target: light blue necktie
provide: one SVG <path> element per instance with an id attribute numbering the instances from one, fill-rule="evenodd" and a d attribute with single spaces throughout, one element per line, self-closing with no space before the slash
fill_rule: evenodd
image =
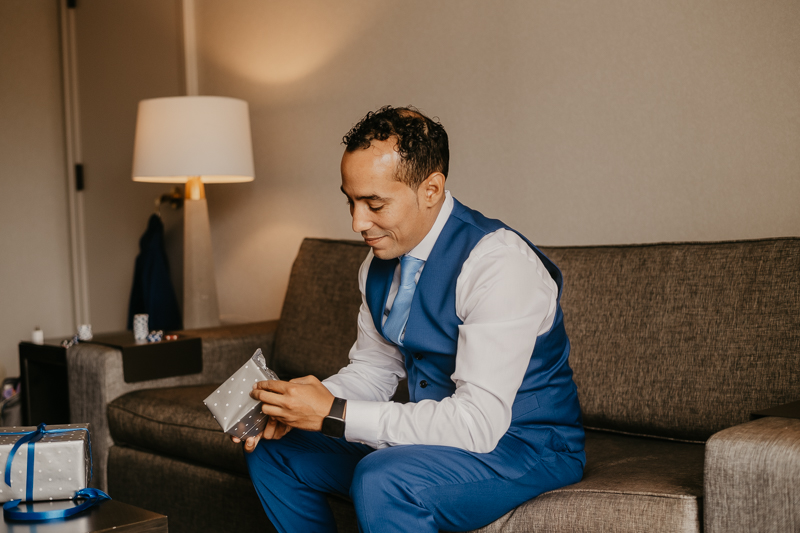
<path id="1" fill-rule="evenodd" d="M 389 315 L 383 327 L 384 335 L 397 344 L 402 346 L 401 337 L 406 325 L 409 316 L 411 304 L 416 287 L 415 276 L 425 261 L 406 255 L 401 258 L 400 265 L 401 269 L 400 284 Z"/>

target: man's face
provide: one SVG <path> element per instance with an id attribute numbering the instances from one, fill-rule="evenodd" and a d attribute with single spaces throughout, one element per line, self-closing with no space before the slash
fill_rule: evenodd
<path id="1" fill-rule="evenodd" d="M 416 192 L 402 182 L 395 179 L 397 167 L 401 157 L 395 149 L 394 138 L 383 141 L 372 141 L 370 147 L 352 152 L 345 151 L 341 164 L 342 185 L 341 190 L 347 197 L 353 222 L 353 230 L 360 233 L 366 242 L 372 249 L 375 256 L 381 259 L 390 259 L 398 257 L 413 249 L 426 235 L 435 221 L 438 210 L 432 204 L 425 181 Z M 436 203 L 441 204 L 437 195 Z"/>

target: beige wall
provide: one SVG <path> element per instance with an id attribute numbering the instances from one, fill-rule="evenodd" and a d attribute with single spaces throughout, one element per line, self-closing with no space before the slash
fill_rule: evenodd
<path id="1" fill-rule="evenodd" d="M 75 329 L 72 302 L 67 190 L 61 84 L 58 4 L 49 0 L 3 0 L 0 4 L 0 186 L 2 190 L 0 197 L 0 375 L 19 375 L 17 343 L 21 340 L 30 340 L 31 330 L 38 324 L 48 337 L 66 336 Z"/>
<path id="2" fill-rule="evenodd" d="M 337 176 L 343 133 L 367 111 L 384 104 L 412 104 L 441 119 L 450 134 L 452 161 L 448 186 L 462 202 L 509 223 L 540 244 L 627 243 L 678 240 L 739 239 L 800 234 L 800 31 L 800 3 L 795 1 L 719 0 L 579 2 L 443 0 L 435 2 L 315 1 L 197 0 L 201 94 L 234 96 L 250 101 L 257 177 L 252 184 L 207 187 L 222 314 L 239 321 L 278 317 L 291 263 L 303 236 L 354 238 Z"/>
<path id="3" fill-rule="evenodd" d="M 154 211 L 154 200 L 172 186 L 136 183 L 130 179 L 137 106 L 140 99 L 183 94 L 183 58 L 180 0 L 79 0 L 76 14 L 77 56 L 83 161 L 86 185 L 84 196 L 90 316 L 94 331 L 103 332 L 125 330 L 128 306 L 139 239 L 147 227 L 148 218 Z M 181 237 L 182 228 L 180 214 L 171 213 L 166 206 L 163 211 L 170 237 Z"/>
<path id="4" fill-rule="evenodd" d="M 255 183 L 207 186 L 222 315 L 229 322 L 278 317 L 291 263 L 303 236 L 354 238 L 343 198 L 338 191 L 342 134 L 367 111 L 383 104 L 413 104 L 441 119 L 451 135 L 452 163 L 448 187 L 466 204 L 509 223 L 540 244 L 562 244 L 731 239 L 800 234 L 800 98 L 800 3 L 793 1 L 578 2 L 442 0 L 436 2 L 196 0 L 201 94 L 229 95 L 250 101 L 257 175 Z M 53 0 L 5 0 L 0 5 L 0 176 L 4 192 L 0 214 L 0 334 L 0 363 L 16 374 L 16 345 L 37 323 L 52 337 L 73 331 L 57 7 Z M 96 332 L 123 329 L 135 258 L 153 200 L 169 187 L 129 181 L 136 103 L 142 98 L 183 94 L 180 0 L 81 0 L 76 14 L 83 151 L 86 174 L 85 209 L 91 320 Z M 180 216 L 169 212 L 166 225 L 172 237 L 180 233 Z"/>

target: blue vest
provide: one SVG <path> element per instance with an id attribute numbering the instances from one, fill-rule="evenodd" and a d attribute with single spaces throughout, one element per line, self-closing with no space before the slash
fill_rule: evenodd
<path id="1" fill-rule="evenodd" d="M 462 322 L 455 313 L 456 282 L 463 264 L 479 241 L 486 235 L 502 228 L 512 230 L 500 221 L 488 218 L 454 200 L 453 210 L 431 252 L 420 276 L 413 299 L 401 350 L 405 358 L 411 402 L 429 399 L 438 401 L 455 393 L 455 384 L 450 377 L 455 370 L 459 326 Z M 510 434 L 537 447 L 543 445 L 556 451 L 583 451 L 584 435 L 576 388 L 568 362 L 570 344 L 564 327 L 562 311 L 558 302 L 555 317 L 551 329 L 537 338 L 526 373 L 513 404 Z M 373 257 L 366 282 L 366 298 L 376 329 L 383 334 L 382 319 L 398 259 L 384 260 Z M 563 285 L 562 273 L 547 257 L 523 236 L 516 232 L 538 256 L 557 285 L 559 303 Z"/>

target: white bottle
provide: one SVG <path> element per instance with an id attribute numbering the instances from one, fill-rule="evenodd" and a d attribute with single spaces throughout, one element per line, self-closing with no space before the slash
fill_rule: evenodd
<path id="1" fill-rule="evenodd" d="M 44 336 L 43 331 L 37 325 L 36 327 L 32 332 L 31 336 L 33 344 L 44 345 Z"/>

